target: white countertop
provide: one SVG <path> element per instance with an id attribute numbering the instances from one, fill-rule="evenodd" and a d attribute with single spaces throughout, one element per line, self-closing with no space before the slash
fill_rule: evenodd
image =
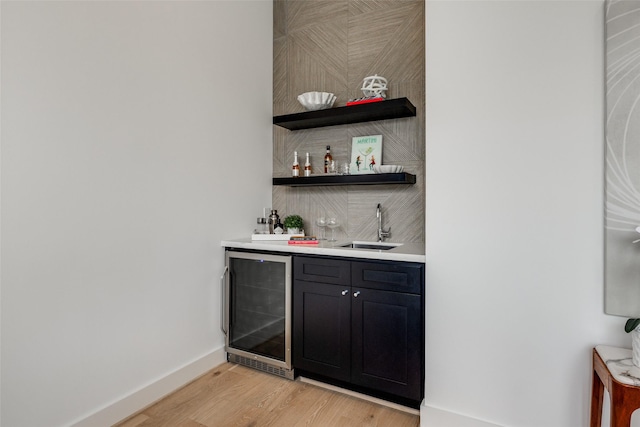
<path id="1" fill-rule="evenodd" d="M 344 248 L 339 246 L 351 243 L 351 240 L 330 242 L 326 240 L 322 240 L 316 245 L 291 245 L 286 241 L 252 241 L 251 238 L 241 238 L 237 239 L 223 240 L 221 244 L 222 247 L 259 250 L 317 255 L 334 256 L 398 261 L 426 263 L 425 243 L 403 243 L 399 246 L 388 250 L 360 249 Z M 387 243 L 400 243 L 398 242 L 384 242 Z"/>

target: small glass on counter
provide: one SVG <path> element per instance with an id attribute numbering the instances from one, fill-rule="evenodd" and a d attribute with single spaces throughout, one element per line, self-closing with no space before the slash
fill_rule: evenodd
<path id="1" fill-rule="evenodd" d="M 262 217 L 258 217 L 257 220 L 257 227 L 255 230 L 254 234 L 269 234 L 269 229 L 268 225 L 267 218 Z"/>

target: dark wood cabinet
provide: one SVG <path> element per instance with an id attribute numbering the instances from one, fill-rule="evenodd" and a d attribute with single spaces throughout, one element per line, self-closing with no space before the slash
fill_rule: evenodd
<path id="1" fill-rule="evenodd" d="M 423 384 L 422 367 L 422 355 L 424 347 L 422 336 L 421 296 L 417 295 L 362 288 L 352 288 L 351 323 L 352 336 L 351 373 L 351 380 L 354 384 L 383 391 L 409 399 L 420 401 L 422 397 Z"/>
<path id="2" fill-rule="evenodd" d="M 327 377 L 343 381 L 350 381 L 351 333 L 350 326 L 350 289 L 351 273 L 349 261 L 330 258 L 295 256 L 294 260 L 293 335 L 293 353 L 299 369 L 315 372 Z"/>
<path id="3" fill-rule="evenodd" d="M 348 287 L 311 282 L 298 281 L 295 286 L 294 303 L 294 331 L 293 335 L 294 367 L 341 381 L 350 381 L 351 349 L 350 312 L 350 291 Z"/>
<path id="4" fill-rule="evenodd" d="M 294 256 L 293 315 L 293 366 L 301 374 L 418 408 L 423 397 L 424 371 L 424 265 L 417 263 L 382 261 L 360 261 L 308 256 Z M 350 274 L 345 279 L 345 270 Z"/>

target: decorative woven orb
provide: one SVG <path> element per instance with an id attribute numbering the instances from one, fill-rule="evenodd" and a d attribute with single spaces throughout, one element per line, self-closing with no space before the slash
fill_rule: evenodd
<path id="1" fill-rule="evenodd" d="M 387 79 L 377 75 L 365 77 L 361 89 L 366 97 L 379 97 L 386 98 L 387 83 Z"/>

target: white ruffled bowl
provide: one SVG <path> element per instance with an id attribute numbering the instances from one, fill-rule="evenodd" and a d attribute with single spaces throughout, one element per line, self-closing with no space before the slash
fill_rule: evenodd
<path id="1" fill-rule="evenodd" d="M 402 165 L 375 165 L 374 164 L 373 169 L 375 173 L 398 173 L 403 172 L 404 168 Z"/>
<path id="2" fill-rule="evenodd" d="M 332 107 L 337 97 L 333 93 L 312 91 L 314 92 L 307 92 L 302 94 L 297 97 L 298 100 L 307 110 L 312 111 L 318 110 L 327 109 Z"/>

